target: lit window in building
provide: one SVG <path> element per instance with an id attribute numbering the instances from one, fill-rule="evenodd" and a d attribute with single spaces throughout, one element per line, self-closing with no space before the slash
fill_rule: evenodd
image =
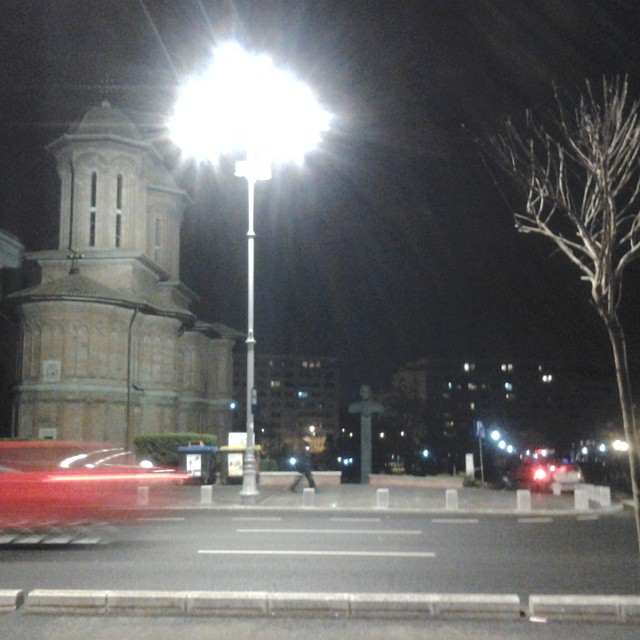
<path id="1" fill-rule="evenodd" d="M 470 403 L 470 410 L 473 411 L 475 410 L 475 403 L 471 402 L 473 403 Z"/>
<path id="2" fill-rule="evenodd" d="M 474 383 L 469 383 L 468 385 L 468 389 L 469 391 L 473 391 L 477 390 L 477 385 Z"/>
<path id="3" fill-rule="evenodd" d="M 543 382 L 548 384 L 552 382 L 553 380 L 553 376 L 550 374 L 545 374 L 542 376 L 542 380 Z"/>
<path id="4" fill-rule="evenodd" d="M 273 388 L 277 388 L 281 387 L 281 381 L 279 380 L 271 380 L 270 385 Z"/>
<path id="5" fill-rule="evenodd" d="M 515 400 L 515 394 L 511 393 L 507 393 L 505 396 L 505 397 L 508 401 L 512 401 Z"/>
<path id="6" fill-rule="evenodd" d="M 509 372 L 513 371 L 513 364 L 509 363 L 503 363 L 501 366 L 501 370 L 504 372 Z"/>
<path id="7" fill-rule="evenodd" d="M 298 391 L 297 393 L 297 397 L 301 399 L 309 398 L 308 397 L 308 392 L 304 391 Z"/>
<path id="8" fill-rule="evenodd" d="M 505 382 L 504 385 L 505 390 L 508 391 L 512 391 L 513 389 L 513 384 L 510 382 Z"/>
<path id="9" fill-rule="evenodd" d="M 464 366 L 464 371 L 466 372 L 470 372 L 475 370 L 475 364 L 471 363 L 465 363 Z"/>
<path id="10" fill-rule="evenodd" d="M 309 364 L 308 361 L 303 361 L 302 364 L 303 368 L 308 368 Z"/>

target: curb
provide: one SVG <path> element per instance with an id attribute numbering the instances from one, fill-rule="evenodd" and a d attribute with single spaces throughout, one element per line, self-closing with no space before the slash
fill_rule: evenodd
<path id="1" fill-rule="evenodd" d="M 562 621 L 573 621 L 590 620 L 618 622 L 622 621 L 640 623 L 640 596 L 628 596 L 614 595 L 610 596 L 598 595 L 530 595 L 529 600 L 529 612 L 531 617 L 536 617 Z"/>
<path id="2" fill-rule="evenodd" d="M 23 604 L 24 598 L 24 592 L 21 590 L 0 590 L 0 613 L 4 613 L 16 610 L 19 607 Z"/>
<path id="3" fill-rule="evenodd" d="M 180 505 L 161 507 L 159 511 L 274 511 L 291 512 L 312 511 L 318 513 L 343 513 L 347 512 L 368 513 L 411 514 L 440 515 L 445 514 L 453 516 L 462 515 L 521 517 L 525 515 L 546 517 L 561 516 L 608 515 L 621 512 L 624 508 L 622 504 L 616 504 L 609 507 L 591 508 L 587 510 L 563 509 L 532 509 L 531 511 L 499 509 L 473 509 L 460 508 L 455 510 L 444 508 L 410 508 L 363 506 L 305 506 L 301 504 L 297 506 L 285 505 L 281 506 L 259 505 L 239 505 L 218 504 L 214 503 L 205 504 Z"/>
<path id="4" fill-rule="evenodd" d="M 240 616 L 307 617 L 402 617 L 425 618 L 444 617 L 519 620 L 522 616 L 519 596 L 514 594 L 500 595 L 474 594 L 408 594 L 362 593 L 358 594 L 336 593 L 223 592 L 68 590 L 33 590 L 26 596 L 23 608 L 27 614 L 135 615 Z M 19 605 L 16 598 L 12 607 L 16 609 Z"/>
<path id="5" fill-rule="evenodd" d="M 519 620 L 527 617 L 533 621 L 585 621 L 640 624 L 640 596 L 630 595 L 529 595 L 527 612 L 521 604 L 519 595 L 513 594 L 353 593 L 325 593 L 205 591 L 141 591 L 36 589 L 25 595 L 22 590 L 0 590 L 0 613 L 8 613 L 21 608 L 28 614 L 70 615 L 107 615 L 142 616 L 149 615 L 234 617 L 276 617 L 410 618 L 482 619 L 487 620 Z"/>

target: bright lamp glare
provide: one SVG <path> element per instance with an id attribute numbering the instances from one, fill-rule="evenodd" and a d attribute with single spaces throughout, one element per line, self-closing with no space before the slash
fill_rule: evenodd
<path id="1" fill-rule="evenodd" d="M 500 439 L 500 435 L 499 431 L 495 430 L 493 431 L 492 431 L 490 435 L 492 439 L 492 440 L 497 441 Z"/>
<path id="2" fill-rule="evenodd" d="M 275 66 L 267 56 L 248 53 L 238 43 L 231 42 L 214 49 L 212 63 L 203 73 L 189 80 L 180 90 L 169 125 L 171 137 L 185 155 L 196 159 L 217 162 L 223 153 L 240 152 L 250 155 L 251 159 L 267 163 L 292 161 L 301 163 L 306 153 L 318 145 L 322 135 L 329 127 L 331 115 L 320 106 L 309 88 L 287 72 Z"/>
<path id="3" fill-rule="evenodd" d="M 619 451 L 628 451 L 629 447 L 628 443 L 624 441 L 618 439 L 618 440 L 613 441 L 612 446 L 614 450 Z"/>

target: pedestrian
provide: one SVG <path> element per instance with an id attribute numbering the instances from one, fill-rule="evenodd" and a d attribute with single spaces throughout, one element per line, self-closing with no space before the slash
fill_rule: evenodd
<path id="1" fill-rule="evenodd" d="M 316 486 L 312 473 L 312 461 L 306 443 L 309 438 L 304 438 L 298 447 L 298 451 L 296 457 L 296 462 L 295 467 L 299 474 L 290 486 L 290 491 L 295 492 L 303 476 L 306 477 L 309 487 L 315 490 Z"/>

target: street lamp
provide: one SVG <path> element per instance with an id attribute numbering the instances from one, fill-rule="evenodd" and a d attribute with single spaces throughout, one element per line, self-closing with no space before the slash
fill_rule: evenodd
<path id="1" fill-rule="evenodd" d="M 254 504 L 257 497 L 254 422 L 257 405 L 255 382 L 254 289 L 254 206 L 256 181 L 270 180 L 272 164 L 294 161 L 301 164 L 306 153 L 319 143 L 330 122 L 330 114 L 319 105 L 309 88 L 285 71 L 275 66 L 267 56 L 250 53 L 233 41 L 215 48 L 209 67 L 202 73 L 191 78 L 180 90 L 169 126 L 172 139 L 187 157 L 216 164 L 223 155 L 237 153 L 245 157 L 236 163 L 235 175 L 246 179 L 248 188 L 248 260 L 246 434 L 247 438 L 243 468 L 243 485 L 240 493 L 243 503 Z"/>

